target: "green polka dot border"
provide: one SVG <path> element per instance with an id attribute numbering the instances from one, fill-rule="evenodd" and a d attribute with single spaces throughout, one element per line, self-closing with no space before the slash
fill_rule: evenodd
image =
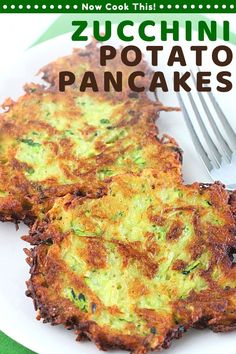
<path id="1" fill-rule="evenodd" d="M 59 4 L 52 1 L 51 2 L 39 0 L 41 2 L 25 0 L 15 2 L 7 0 L 3 1 L 0 0 L 0 13 L 97 13 L 153 13 L 191 13 L 236 13 L 236 3 L 223 1 L 217 1 L 217 3 L 212 1 L 204 2 L 197 1 L 193 4 L 192 0 L 186 1 L 182 0 L 172 3 L 164 1 L 159 2 L 155 1 L 147 0 L 144 7 L 134 8 L 132 1 L 126 1 L 114 0 L 105 2 L 102 0 L 92 0 L 72 2 L 63 0 Z M 111 3 L 110 9 L 107 9 L 107 4 Z M 140 6 L 145 3 L 140 2 Z"/>

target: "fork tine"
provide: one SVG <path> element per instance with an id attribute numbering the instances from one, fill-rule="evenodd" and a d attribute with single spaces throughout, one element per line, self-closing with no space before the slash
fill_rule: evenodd
<path id="1" fill-rule="evenodd" d="M 211 91 L 207 93 L 215 109 L 222 124 L 228 136 L 229 140 L 233 145 L 234 149 L 236 146 L 236 134 L 232 128 L 221 108 L 215 98 L 212 92 Z"/>
<path id="2" fill-rule="evenodd" d="M 213 168 L 213 166 L 206 152 L 197 135 L 192 124 L 191 120 L 183 101 L 180 93 L 178 92 L 177 91 L 177 96 L 181 109 L 182 109 L 184 118 L 187 126 L 190 133 L 195 147 L 198 152 L 199 153 L 202 160 L 208 171 L 209 173 Z"/>
<path id="3" fill-rule="evenodd" d="M 197 91 L 199 97 L 209 122 L 220 144 L 221 149 L 223 157 L 230 163 L 231 163 L 231 160 L 233 151 L 232 151 L 222 135 L 218 128 L 210 111 L 207 105 L 205 99 L 204 101 L 203 95 L 201 92 Z M 191 69 L 191 74 L 195 85 L 196 87 L 196 80 L 193 74 L 192 70 Z"/>
<path id="4" fill-rule="evenodd" d="M 191 92 L 188 92 L 188 96 L 194 112 L 202 132 L 206 142 L 209 148 L 210 154 L 215 163 L 217 168 L 221 167 L 222 157 L 213 141 L 206 128 L 198 109 L 196 104 L 194 100 L 193 99 Z"/>

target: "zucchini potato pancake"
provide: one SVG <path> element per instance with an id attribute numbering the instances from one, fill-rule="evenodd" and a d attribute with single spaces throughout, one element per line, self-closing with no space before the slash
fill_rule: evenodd
<path id="1" fill-rule="evenodd" d="M 140 100 L 133 98 L 120 101 L 113 97 L 108 98 L 102 94 L 70 92 L 60 93 L 35 85 L 27 86 L 27 92 L 16 102 L 9 100 L 4 103 L 5 112 L 0 117 L 0 217 L 1 221 L 16 220 L 23 220 L 29 224 L 33 222 L 35 218 L 43 216 L 51 206 L 55 197 L 63 196 L 68 193 L 83 193 L 89 191 L 98 191 L 100 186 L 107 177 L 126 172 L 138 172 L 146 168 L 157 168 L 160 179 L 177 181 L 181 179 L 181 154 L 177 145 L 172 139 L 158 140 L 155 122 L 158 112 L 165 108 L 159 103 L 154 103 L 144 97 Z"/>
<path id="2" fill-rule="evenodd" d="M 220 184 L 202 186 L 196 183 L 190 186 L 163 182 L 158 179 L 155 171 L 145 170 L 140 175 L 130 174 L 114 176 L 104 189 L 100 197 L 94 198 L 88 196 L 80 198 L 72 195 L 58 198 L 44 221 L 37 221 L 25 239 L 36 246 L 30 250 L 26 250 L 31 268 L 31 279 L 27 282 L 28 288 L 27 295 L 32 297 L 40 319 L 53 324 L 63 324 L 70 329 L 75 329 L 79 340 L 87 337 L 94 341 L 99 348 L 104 349 L 115 347 L 130 350 L 134 353 L 145 353 L 149 350 L 169 347 L 171 339 L 178 338 L 190 327 L 209 327 L 215 331 L 229 331 L 236 328 L 236 268 L 233 262 L 233 254 L 236 248 L 235 221 L 228 194 Z"/>

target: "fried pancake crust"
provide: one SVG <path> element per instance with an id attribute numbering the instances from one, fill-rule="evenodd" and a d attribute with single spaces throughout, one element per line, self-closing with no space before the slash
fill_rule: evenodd
<path id="1" fill-rule="evenodd" d="M 26 251 L 31 269 L 27 295 L 33 298 L 38 317 L 53 324 L 61 324 L 76 331 L 79 339 L 87 337 L 96 343 L 99 348 L 106 349 L 116 347 L 129 350 L 133 353 L 145 353 L 150 350 L 167 348 L 173 338 L 178 338 L 190 327 L 208 327 L 215 331 L 229 331 L 236 328 L 236 269 L 232 256 L 236 249 L 235 220 L 228 194 L 221 185 L 216 183 L 210 186 L 195 184 L 187 186 L 159 181 L 154 170 L 144 170 L 141 175 L 129 174 L 112 177 L 99 198 L 66 196 L 57 200 L 44 221 L 36 222 L 26 240 L 37 246 Z"/>
<path id="2" fill-rule="evenodd" d="M 126 172 L 138 172 L 146 168 L 157 168 L 160 179 L 170 179 L 177 180 L 181 179 L 181 152 L 174 140 L 170 138 L 163 140 L 157 139 L 157 129 L 155 125 L 155 120 L 159 111 L 166 108 L 159 103 L 154 103 L 144 97 L 140 99 L 131 98 L 121 101 L 113 97 L 108 98 L 102 94 L 70 92 L 60 93 L 54 90 L 46 90 L 42 87 L 37 85 L 27 86 L 25 95 L 19 98 L 18 102 L 7 100 L 4 105 L 5 111 L 0 117 L 0 217 L 1 221 L 18 220 L 23 220 L 30 225 L 36 217 L 42 217 L 51 206 L 55 197 L 63 196 L 68 193 L 82 194 L 88 192 L 95 194 L 110 176 Z"/>
<path id="3" fill-rule="evenodd" d="M 71 90 L 79 90 L 79 86 L 82 77 L 86 71 L 92 71 L 96 79 L 99 92 L 102 93 L 109 98 L 114 97 L 118 100 L 128 99 L 126 97 L 145 97 L 146 95 L 148 85 L 150 85 L 150 79 L 153 73 L 146 61 L 142 60 L 139 64 L 134 67 L 131 67 L 123 64 L 121 60 L 121 52 L 122 48 L 118 48 L 116 57 L 111 60 L 108 60 L 106 66 L 100 66 L 100 49 L 97 41 L 93 40 L 84 48 L 75 48 L 72 54 L 68 56 L 62 57 L 40 69 L 39 74 L 42 75 L 43 80 L 47 82 L 50 86 L 58 91 L 59 89 L 59 73 L 62 71 L 70 71 L 76 75 L 76 84 L 66 87 L 66 91 Z M 116 76 L 116 72 L 122 72 L 123 78 L 123 85 L 122 92 L 116 92 L 113 87 L 110 87 L 109 93 L 104 91 L 104 72 L 111 72 L 115 78 Z M 133 71 L 140 71 L 145 73 L 145 77 L 141 77 L 137 76 L 135 80 L 135 85 L 139 87 L 145 86 L 145 91 L 138 93 L 131 91 L 131 90 L 128 84 L 128 78 Z M 129 52 L 129 59 L 132 63 L 134 59 L 134 52 Z"/>

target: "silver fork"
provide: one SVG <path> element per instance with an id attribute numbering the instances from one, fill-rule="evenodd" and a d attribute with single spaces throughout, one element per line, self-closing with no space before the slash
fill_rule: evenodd
<path id="1" fill-rule="evenodd" d="M 203 93 L 196 91 L 204 113 L 204 118 L 207 118 L 210 131 L 207 127 L 191 92 L 187 93 L 191 108 L 194 114 L 190 114 L 187 108 L 187 102 L 184 102 L 183 94 L 177 93 L 178 100 L 188 129 L 191 135 L 193 143 L 197 152 L 198 152 L 212 180 L 219 180 L 226 185 L 227 190 L 232 190 L 236 189 L 236 135 L 234 131 L 211 91 L 207 93 L 212 110 L 209 108 L 209 104 L 204 97 Z M 202 138 L 200 138 L 195 128 L 196 122 L 202 133 Z M 220 122 L 225 132 L 225 138 L 222 134 L 217 121 Z M 216 120 L 211 112 L 214 110 L 217 119 Z M 196 82 L 192 73 L 193 80 L 196 87 Z"/>

